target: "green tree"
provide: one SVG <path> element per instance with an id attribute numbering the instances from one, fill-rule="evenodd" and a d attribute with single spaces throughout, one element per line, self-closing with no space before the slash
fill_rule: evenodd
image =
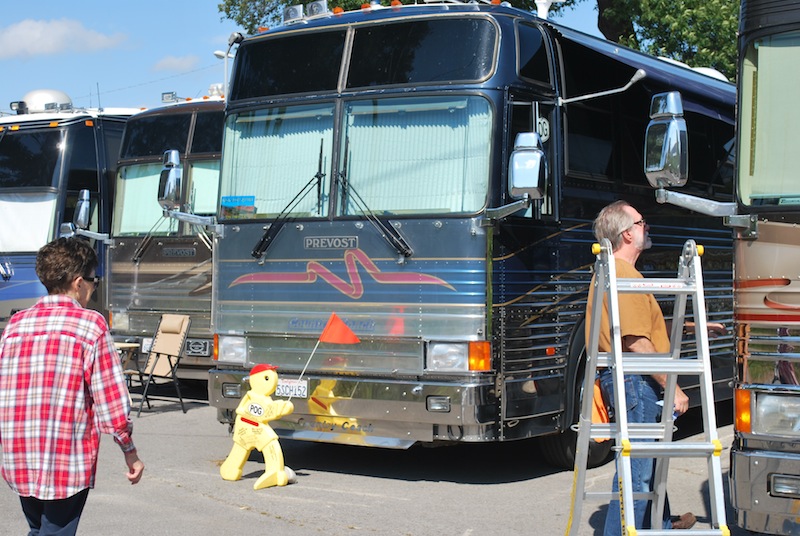
<path id="1" fill-rule="evenodd" d="M 736 34 L 738 26 L 739 0 L 597 0 L 598 18 L 598 29 L 607 39 L 653 55 L 666 57 L 683 62 L 693 67 L 710 67 L 718 70 L 733 80 L 736 74 L 737 53 Z M 568 0 L 562 4 L 553 4 L 553 13 L 563 12 L 582 0 Z"/>
<path id="2" fill-rule="evenodd" d="M 735 0 L 597 0 L 598 29 L 607 39 L 651 54 L 681 61 L 693 67 L 713 67 L 733 80 L 736 72 L 736 33 L 738 24 L 739 2 Z M 307 4 L 309 0 L 225 0 L 217 6 L 224 17 L 233 20 L 251 34 L 257 32 L 260 27 L 280 24 L 284 7 L 300 3 Z M 329 0 L 329 7 L 338 6 L 347 11 L 357 9 L 362 5 L 363 0 Z M 563 13 L 579 2 L 596 0 L 566 0 L 552 5 L 551 13 Z M 536 12 L 535 0 L 510 0 L 516 8 Z M 381 4 L 388 5 L 390 0 L 381 0 Z M 414 0 L 401 0 L 408 4 Z"/>
<path id="3" fill-rule="evenodd" d="M 635 24 L 638 28 L 636 41 L 641 49 L 653 55 L 664 56 L 682 61 L 694 67 L 711 67 L 720 71 L 733 81 L 736 75 L 737 52 L 736 33 L 738 28 L 739 2 L 730 0 L 683 0 L 679 2 L 663 0 L 640 0 L 641 13 Z"/>

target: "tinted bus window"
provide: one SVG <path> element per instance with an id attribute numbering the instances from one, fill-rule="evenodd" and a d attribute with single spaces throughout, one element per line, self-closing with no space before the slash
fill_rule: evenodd
<path id="1" fill-rule="evenodd" d="M 483 80 L 491 73 L 495 56 L 496 28 L 489 20 L 472 18 L 452 19 L 413 21 L 390 24 L 365 26 L 356 29 L 347 84 L 348 88 L 369 86 L 430 83 L 445 81 Z"/>
<path id="2" fill-rule="evenodd" d="M 127 158 L 162 155 L 167 150 L 177 150 L 181 153 L 185 153 L 191 121 L 191 112 L 182 114 L 142 117 L 130 120 L 126 129 L 121 158 Z"/>
<path id="3" fill-rule="evenodd" d="M 536 82 L 551 86 L 550 70 L 547 53 L 541 30 L 535 26 L 524 24 L 518 25 L 518 47 L 519 73 L 520 77 Z"/>
<path id="4" fill-rule="evenodd" d="M 238 49 L 231 93 L 232 100 L 281 94 L 336 90 L 344 47 L 346 31 L 338 30 L 329 32 L 300 34 L 288 37 L 278 34 L 277 38 L 254 42 Z"/>
<path id="5" fill-rule="evenodd" d="M 209 113 L 198 113 L 196 118 L 195 129 L 191 150 L 192 153 L 200 153 L 221 152 L 222 144 L 222 138 L 224 126 L 224 111 Z"/>
<path id="6" fill-rule="evenodd" d="M 86 188 L 92 192 L 98 192 L 98 161 L 93 129 L 83 126 L 76 126 L 68 134 L 68 144 L 71 149 L 67 177 L 68 191 L 78 191 Z"/>

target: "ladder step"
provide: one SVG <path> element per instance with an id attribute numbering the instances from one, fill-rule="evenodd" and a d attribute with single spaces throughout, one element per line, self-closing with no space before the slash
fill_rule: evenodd
<path id="1" fill-rule="evenodd" d="M 628 423 L 627 434 L 628 438 L 637 440 L 646 439 L 663 439 L 665 435 L 665 427 L 660 423 Z M 590 435 L 591 439 L 596 439 L 615 438 L 617 431 L 617 427 L 616 423 L 598 423 L 591 425 L 591 430 Z"/>
<path id="2" fill-rule="evenodd" d="M 626 452 L 632 457 L 638 458 L 661 457 L 708 457 L 714 455 L 720 455 L 722 448 L 720 441 L 714 442 L 629 442 L 630 448 L 628 449 L 622 448 L 623 456 Z"/>
<path id="3" fill-rule="evenodd" d="M 730 529 L 725 525 L 721 528 L 716 528 L 692 529 L 688 530 L 684 529 L 636 529 L 635 535 L 660 536 L 674 536 L 677 534 L 690 534 L 693 536 L 713 536 L 730 535 Z"/>
<path id="4" fill-rule="evenodd" d="M 641 374 L 646 375 L 655 373 L 662 374 L 695 375 L 703 374 L 705 366 L 702 360 L 691 358 L 674 359 L 670 354 L 644 354 L 624 353 L 622 360 L 623 374 Z M 615 362 L 611 353 L 602 352 L 597 354 L 597 367 L 609 367 Z"/>
<path id="5" fill-rule="evenodd" d="M 583 494 L 584 499 L 593 499 L 605 501 L 618 500 L 619 498 L 619 493 L 609 490 L 607 491 L 585 491 Z M 653 492 L 634 492 L 632 495 L 635 500 L 654 500 L 657 495 Z"/>
<path id="6" fill-rule="evenodd" d="M 621 278 L 617 280 L 617 289 L 618 293 L 638 293 L 655 294 L 674 295 L 691 294 L 696 292 L 698 287 L 695 282 L 689 280 L 670 278 Z"/>

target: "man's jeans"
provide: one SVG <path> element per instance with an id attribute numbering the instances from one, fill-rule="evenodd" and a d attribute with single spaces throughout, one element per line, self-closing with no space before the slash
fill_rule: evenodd
<path id="1" fill-rule="evenodd" d="M 627 408 L 627 418 L 629 423 L 653 423 L 660 420 L 661 406 L 657 404 L 660 387 L 650 376 L 628 375 L 625 378 L 625 385 Z M 639 458 L 631 457 L 632 492 L 650 491 L 656 462 L 653 458 Z M 620 536 L 622 532 L 619 500 L 611 500 L 605 521 L 604 536 Z M 650 500 L 635 500 L 633 506 L 635 527 L 639 529 L 650 529 Z M 614 403 L 614 393 L 613 376 L 610 369 L 606 369 L 600 375 L 601 389 L 608 404 L 613 407 Z M 668 500 L 665 505 L 663 529 L 671 528 L 669 505 Z M 612 488 L 614 495 L 618 496 L 619 488 L 618 473 L 615 473 Z M 617 462 L 620 456 L 617 452 Z"/>

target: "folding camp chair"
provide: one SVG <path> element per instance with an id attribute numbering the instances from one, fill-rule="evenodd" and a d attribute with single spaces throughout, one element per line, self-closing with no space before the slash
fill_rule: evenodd
<path id="1" fill-rule="evenodd" d="M 149 353 L 147 361 L 141 371 L 132 371 L 128 376 L 130 381 L 138 374 L 139 381 L 143 383 L 143 391 L 137 414 L 139 417 L 145 401 L 150 409 L 148 395 L 149 389 L 154 380 L 164 380 L 164 384 L 171 381 L 175 387 L 183 412 L 186 413 L 180 390 L 180 383 L 176 372 L 190 324 L 190 319 L 189 315 L 163 314 L 158 325 Z"/>

